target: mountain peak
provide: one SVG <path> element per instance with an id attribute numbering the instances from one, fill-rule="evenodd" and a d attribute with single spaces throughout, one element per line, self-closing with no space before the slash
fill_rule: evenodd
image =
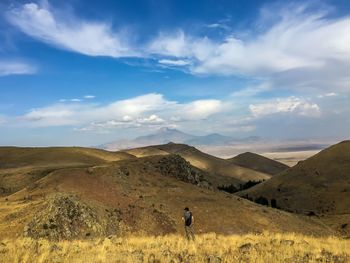
<path id="1" fill-rule="evenodd" d="M 182 133 L 182 132 L 176 129 L 167 127 L 163 127 L 159 129 L 158 132 L 158 133 L 162 133 L 177 132 Z"/>

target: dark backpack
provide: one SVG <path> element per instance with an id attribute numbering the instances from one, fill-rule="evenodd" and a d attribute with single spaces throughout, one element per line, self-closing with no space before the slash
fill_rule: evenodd
<path id="1" fill-rule="evenodd" d="M 186 212 L 185 219 L 185 224 L 186 226 L 190 226 L 192 223 L 192 213 L 190 212 Z"/>

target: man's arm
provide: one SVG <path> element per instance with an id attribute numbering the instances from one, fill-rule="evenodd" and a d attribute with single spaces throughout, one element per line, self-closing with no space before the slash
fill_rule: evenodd
<path id="1" fill-rule="evenodd" d="M 194 224 L 194 216 L 192 216 L 192 224 Z"/>

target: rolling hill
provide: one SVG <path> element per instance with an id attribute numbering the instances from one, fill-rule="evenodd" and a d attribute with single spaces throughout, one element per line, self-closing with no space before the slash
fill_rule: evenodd
<path id="1" fill-rule="evenodd" d="M 284 164 L 268 158 L 254 153 L 248 152 L 237 155 L 238 156 L 228 159 L 231 162 L 240 166 L 244 167 L 260 172 L 272 175 L 275 175 L 284 171 L 290 167 Z"/>
<path id="2" fill-rule="evenodd" d="M 157 154 L 178 154 L 189 162 L 194 166 L 210 174 L 215 177 L 215 176 L 223 178 L 227 177 L 233 179 L 230 181 L 228 181 L 224 184 L 238 184 L 249 181 L 249 180 L 253 181 L 266 180 L 270 178 L 270 175 L 250 169 L 243 167 L 237 165 L 227 160 L 212 156 L 208 154 L 204 153 L 200 151 L 194 147 L 184 144 L 168 143 L 168 144 L 143 147 L 129 150 L 121 151 L 123 152 L 137 156 L 137 157 L 150 156 Z"/>
<path id="3" fill-rule="evenodd" d="M 273 177 L 269 180 L 242 192 L 238 195 L 254 199 L 263 197 L 269 200 L 275 199 L 278 207 L 288 211 L 305 214 L 322 216 L 324 220 L 337 226 L 338 229 L 343 231 L 347 230 L 349 233 L 350 205 L 350 141 L 343 141 L 324 150 L 312 157 L 304 161 L 300 162 L 295 166 Z"/>
<path id="4" fill-rule="evenodd" d="M 267 230 L 273 232 L 296 232 L 313 235 L 327 235 L 335 233 L 317 220 L 262 206 L 236 196 L 214 190 L 206 180 L 206 172 L 196 168 L 175 152 L 184 151 L 189 146 L 177 145 L 158 146 L 174 153 L 136 158 L 127 158 L 117 161 L 102 161 L 96 164 L 95 160 L 87 167 L 67 167 L 64 162 L 62 167 L 49 172 L 26 185 L 18 191 L 7 193 L 0 200 L 0 232 L 2 237 L 25 236 L 36 238 L 42 237 L 55 240 L 62 239 L 87 238 L 112 235 L 123 236 L 131 233 L 137 235 L 157 235 L 182 232 L 181 214 L 184 207 L 189 205 L 196 218 L 196 233 L 215 232 L 219 234 L 237 234 Z M 41 155 L 31 155 L 28 148 L 26 155 L 30 157 L 33 164 L 44 165 L 41 156 L 45 155 L 45 150 L 55 156 L 52 148 L 41 148 Z M 74 149 L 64 149 L 84 158 L 85 149 L 77 154 Z M 49 165 L 54 160 L 48 159 Z M 15 163 L 12 157 L 12 168 Z M 26 163 L 23 158 L 20 163 Z M 36 160 L 33 156 L 41 160 Z"/>
<path id="5" fill-rule="evenodd" d="M 115 153 L 97 149 L 77 147 L 60 147 L 38 148 L 1 147 L 0 148 L 0 196 L 6 194 L 15 192 L 43 177 L 55 170 L 70 167 L 84 167 L 101 164 L 109 162 L 127 159 L 132 159 L 136 157 L 126 153 Z"/>

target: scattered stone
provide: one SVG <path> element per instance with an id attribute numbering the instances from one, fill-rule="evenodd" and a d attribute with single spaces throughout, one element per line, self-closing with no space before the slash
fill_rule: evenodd
<path id="1" fill-rule="evenodd" d="M 210 263 L 221 263 L 222 261 L 220 257 L 215 255 L 209 255 L 207 259 L 207 262 Z"/>
<path id="2" fill-rule="evenodd" d="M 132 254 L 133 256 L 136 260 L 136 262 L 144 262 L 144 254 L 142 250 L 135 250 L 137 251 L 133 251 Z"/>
<path id="3" fill-rule="evenodd" d="M 244 244 L 239 247 L 239 251 L 243 253 L 247 252 L 253 248 L 253 245 L 250 243 L 246 243 Z"/>
<path id="4" fill-rule="evenodd" d="M 152 252 L 148 257 L 148 258 L 147 262 L 150 263 L 160 263 L 160 260 L 157 260 L 154 254 Z"/>
<path id="5" fill-rule="evenodd" d="M 292 240 L 281 240 L 280 243 L 281 245 L 285 245 L 290 246 L 294 245 L 295 242 Z"/>
<path id="6" fill-rule="evenodd" d="M 58 250 L 60 251 L 63 249 L 55 244 L 50 247 L 50 251 L 53 252 Z"/>
<path id="7" fill-rule="evenodd" d="M 83 237 L 94 234 L 96 236 L 104 234 L 104 226 L 101 220 L 93 209 L 88 206 L 75 197 L 63 195 L 58 195 L 48 200 L 46 205 L 24 228 L 24 236 L 36 238 L 47 238 L 51 240 L 71 239 L 72 238 Z"/>

